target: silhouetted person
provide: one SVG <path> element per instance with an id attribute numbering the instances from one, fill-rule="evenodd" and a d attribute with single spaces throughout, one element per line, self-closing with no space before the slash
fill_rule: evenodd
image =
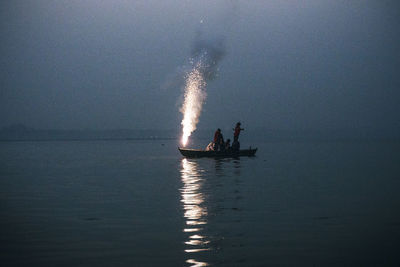
<path id="1" fill-rule="evenodd" d="M 225 144 L 225 150 L 228 151 L 231 149 L 230 143 L 230 139 L 227 139 L 226 143 Z"/>
<path id="2" fill-rule="evenodd" d="M 214 141 L 213 139 L 214 145 L 214 150 L 217 151 L 218 151 L 221 144 L 221 142 L 223 138 L 221 131 L 222 130 L 218 128 L 214 135 Z"/>
<path id="3" fill-rule="evenodd" d="M 220 138 L 219 145 L 220 151 L 224 151 L 225 149 L 225 143 L 222 133 L 220 133 Z"/>
<path id="4" fill-rule="evenodd" d="M 237 126 L 234 129 L 234 142 L 238 142 L 238 140 L 240 133 L 241 130 L 245 130 L 239 126 L 242 124 L 239 122 L 235 125 Z"/>
<path id="5" fill-rule="evenodd" d="M 239 141 L 235 140 L 237 141 L 233 141 L 231 149 L 234 151 L 239 151 L 240 149 L 240 145 Z"/>

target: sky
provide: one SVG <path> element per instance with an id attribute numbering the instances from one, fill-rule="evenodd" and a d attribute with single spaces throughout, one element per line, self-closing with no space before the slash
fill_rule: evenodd
<path id="1" fill-rule="evenodd" d="M 400 5 L 393 1 L 273 1 L 215 0 L 77 1 L 15 1 L 0 2 L 0 128 L 17 123 L 40 129 L 179 129 L 182 116 L 179 110 L 183 100 L 183 69 L 188 64 L 198 36 L 212 43 L 223 41 L 224 56 L 218 63 L 215 77 L 207 82 L 207 95 L 197 128 L 228 128 L 241 121 L 242 127 L 297 130 L 362 129 L 366 128 L 400 133 Z"/>

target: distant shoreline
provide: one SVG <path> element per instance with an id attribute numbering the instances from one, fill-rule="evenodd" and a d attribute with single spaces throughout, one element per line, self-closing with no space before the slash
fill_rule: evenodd
<path id="1" fill-rule="evenodd" d="M 34 129 L 21 124 L 16 124 L 8 127 L 3 127 L 0 131 L 0 142 L 35 141 L 104 141 L 125 140 L 130 141 L 140 140 L 144 141 L 151 140 L 179 140 L 181 135 L 180 129 L 125 129 L 95 130 L 85 129 L 64 130 L 56 129 Z M 329 130 L 325 129 L 317 130 L 293 130 L 271 129 L 254 128 L 248 127 L 241 136 L 242 140 L 246 142 L 253 143 L 258 141 L 269 142 L 358 142 L 362 141 L 371 142 L 396 142 L 400 141 L 400 133 L 395 131 L 364 128 L 350 129 L 333 129 Z M 202 140 L 211 141 L 214 133 L 213 129 L 197 129 L 190 138 L 194 140 Z M 221 129 L 225 139 L 232 138 L 232 129 Z"/>
<path id="2" fill-rule="evenodd" d="M 58 142 L 69 141 L 74 142 L 74 141 L 78 142 L 89 141 L 125 141 L 123 140 L 130 141 L 156 141 L 161 140 L 159 141 L 166 140 L 178 140 L 178 138 L 74 138 L 76 139 L 69 138 L 65 138 L 63 139 L 0 139 L 0 142 Z"/>

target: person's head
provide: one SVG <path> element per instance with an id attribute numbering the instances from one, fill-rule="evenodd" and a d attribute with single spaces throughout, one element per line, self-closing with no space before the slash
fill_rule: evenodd
<path id="1" fill-rule="evenodd" d="M 236 126 L 240 126 L 242 124 L 239 122 L 237 122 Z"/>
<path id="2" fill-rule="evenodd" d="M 221 132 L 221 129 L 219 128 L 216 130 L 219 132 Z"/>
<path id="3" fill-rule="evenodd" d="M 230 139 L 226 139 L 228 140 L 225 142 L 230 143 Z"/>

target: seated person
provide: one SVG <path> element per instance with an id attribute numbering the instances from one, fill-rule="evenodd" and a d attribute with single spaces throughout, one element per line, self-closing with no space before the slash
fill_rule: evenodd
<path id="1" fill-rule="evenodd" d="M 208 151 L 213 151 L 214 149 L 214 143 L 212 142 L 210 142 L 207 146 L 205 150 Z"/>
<path id="2" fill-rule="evenodd" d="M 231 148 L 230 143 L 230 139 L 227 139 L 226 143 L 225 144 L 225 150 L 230 150 Z"/>

